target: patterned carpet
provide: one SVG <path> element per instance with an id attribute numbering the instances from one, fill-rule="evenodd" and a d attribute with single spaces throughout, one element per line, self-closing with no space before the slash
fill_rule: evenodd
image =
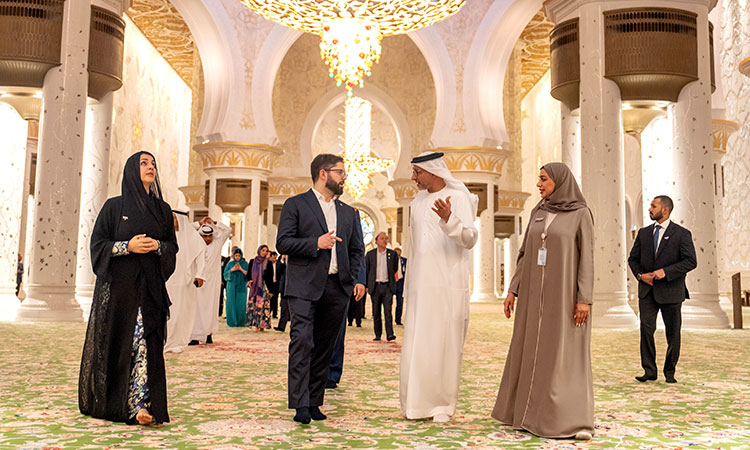
<path id="1" fill-rule="evenodd" d="M 259 333 L 246 329 L 229 329 L 223 323 L 213 345 L 188 348 L 183 354 L 167 356 L 170 413 L 173 422 L 161 427 L 146 428 L 116 424 L 81 416 L 77 409 L 76 384 L 85 324 L 0 324 L 0 356 L 0 448 L 32 449 L 86 448 L 163 448 L 228 450 L 232 449 L 349 448 L 427 449 L 438 448 L 647 449 L 696 448 L 750 449 L 750 330 L 684 331 L 682 356 L 677 371 L 678 385 L 666 385 L 663 380 L 642 384 L 632 380 L 639 372 L 638 333 L 595 329 L 592 342 L 596 405 L 596 435 L 591 441 L 547 440 L 504 427 L 490 417 L 513 325 L 501 315 L 501 305 L 472 305 L 471 325 L 465 351 L 459 408 L 453 421 L 447 424 L 404 420 L 398 410 L 398 363 L 401 331 L 398 327 L 396 343 L 372 342 L 371 320 L 364 321 L 363 328 L 349 328 L 344 375 L 340 388 L 329 392 L 324 410 L 330 419 L 302 427 L 291 421 L 292 413 L 286 409 L 286 349 L 289 335 L 274 331 Z M 663 334 L 658 331 L 657 351 L 661 356 L 665 348 Z"/>

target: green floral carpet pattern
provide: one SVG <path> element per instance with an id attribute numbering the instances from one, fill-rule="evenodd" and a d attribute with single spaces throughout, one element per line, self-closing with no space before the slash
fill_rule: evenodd
<path id="1" fill-rule="evenodd" d="M 181 354 L 167 354 L 168 397 L 172 423 L 148 428 L 115 424 L 82 416 L 77 409 L 77 377 L 85 324 L 0 324 L 0 449 L 112 448 L 125 449 L 156 448 L 230 450 L 238 449 L 340 448 L 435 449 L 439 448 L 650 449 L 703 448 L 750 449 L 750 330 L 684 331 L 676 385 L 667 385 L 661 376 L 656 382 L 638 383 L 632 378 L 640 373 L 637 331 L 594 330 L 592 341 L 596 434 L 591 441 L 547 440 L 505 427 L 490 417 L 512 331 L 512 322 L 502 317 L 501 305 L 472 305 L 470 328 L 465 349 L 459 405 L 453 421 L 447 424 L 406 420 L 399 414 L 398 373 L 401 327 L 396 328 L 396 342 L 372 342 L 371 320 L 364 321 L 363 328 L 348 327 L 344 373 L 339 389 L 328 392 L 324 409 L 330 419 L 305 426 L 295 424 L 286 405 L 286 363 L 288 335 L 271 330 L 258 334 L 249 329 L 228 329 L 223 323 L 213 345 L 189 347 Z M 662 357 L 665 350 L 663 331 L 657 331 L 657 352 Z"/>

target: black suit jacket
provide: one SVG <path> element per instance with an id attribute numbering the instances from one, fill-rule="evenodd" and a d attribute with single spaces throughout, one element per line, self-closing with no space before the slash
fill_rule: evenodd
<path id="1" fill-rule="evenodd" d="M 311 189 L 304 193 L 290 198 L 283 205 L 279 221 L 276 248 L 279 253 L 287 255 L 287 263 L 284 292 L 286 296 L 315 300 L 321 298 L 326 284 L 332 251 L 317 248 L 318 237 L 328 232 L 325 217 L 315 194 Z M 343 240 L 335 245 L 339 278 L 348 296 L 352 293 L 362 261 L 364 248 L 360 221 L 358 212 L 336 198 L 335 205 L 337 216 L 336 236 Z"/>
<path id="2" fill-rule="evenodd" d="M 367 282 L 366 286 L 371 295 L 374 291 L 376 282 L 377 272 L 377 255 L 378 249 L 376 248 L 371 250 L 367 253 L 365 258 L 366 264 L 366 278 Z M 398 255 L 394 250 L 386 249 L 386 257 L 389 287 L 392 294 L 396 292 L 396 283 L 395 276 L 398 266 Z"/>
<path id="3" fill-rule="evenodd" d="M 279 293 L 279 281 L 278 272 L 276 275 L 276 281 L 274 281 L 274 272 L 278 270 L 278 259 L 275 264 L 271 264 L 270 261 L 267 265 L 263 275 L 264 282 L 269 293 L 274 294 L 274 295 Z"/>
<path id="4" fill-rule="evenodd" d="M 697 266 L 695 249 L 690 231 L 672 221 L 666 229 L 659 245 L 658 253 L 654 255 L 653 233 L 654 224 L 639 230 L 628 260 L 628 264 L 635 275 L 651 272 L 662 268 L 666 275 L 664 279 L 654 281 L 652 287 L 643 281 L 639 281 L 639 298 L 644 298 L 652 291 L 655 302 L 663 304 L 679 303 L 690 297 L 686 285 L 686 274 Z"/>

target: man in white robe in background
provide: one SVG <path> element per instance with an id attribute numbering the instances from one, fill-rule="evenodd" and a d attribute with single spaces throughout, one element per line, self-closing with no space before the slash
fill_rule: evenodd
<path id="1" fill-rule="evenodd" d="M 189 345 L 208 344 L 213 343 L 212 336 L 218 329 L 219 296 L 221 287 L 222 274 L 221 265 L 221 251 L 224 244 L 231 235 L 231 228 L 219 222 L 215 222 L 210 217 L 206 217 L 193 224 L 205 242 L 206 246 L 204 253 L 205 263 L 204 273 L 205 277 L 205 284 L 198 292 L 197 311 Z"/>
<path id="2" fill-rule="evenodd" d="M 167 322 L 167 338 L 164 348 L 165 352 L 181 353 L 191 339 L 197 308 L 197 292 L 203 286 L 205 279 L 203 273 L 205 265 L 205 259 L 204 254 L 207 247 L 200 235 L 191 224 L 186 214 L 178 211 L 173 211 L 177 241 L 179 248 L 176 258 L 176 266 L 173 274 L 166 283 L 167 288 L 171 302 L 170 311 L 170 316 Z"/>
<path id="3" fill-rule="evenodd" d="M 420 189 L 411 204 L 411 221 L 409 275 L 405 282 L 406 298 L 404 332 L 400 372 L 400 393 L 401 411 L 409 419 L 432 418 L 436 422 L 447 422 L 455 412 L 457 402 L 463 349 L 469 318 L 469 298 L 470 250 L 477 242 L 478 232 L 473 225 L 477 210 L 478 198 L 469 192 L 464 184 L 452 176 L 442 157 L 443 153 L 425 152 L 412 160 L 413 170 L 412 178 Z"/>

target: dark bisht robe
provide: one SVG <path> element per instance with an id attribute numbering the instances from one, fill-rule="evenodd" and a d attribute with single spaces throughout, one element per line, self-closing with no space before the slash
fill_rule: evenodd
<path id="1" fill-rule="evenodd" d="M 139 306 L 141 308 L 147 352 L 147 369 L 150 406 L 149 410 L 156 423 L 169 422 L 167 407 L 166 380 L 163 353 L 170 302 L 165 283 L 174 270 L 178 249 L 170 206 L 161 199 L 158 179 L 152 186 L 150 195 L 146 193 L 140 180 L 139 164 L 140 154 L 146 152 L 139 152 L 130 157 L 125 166 L 122 185 L 122 195 L 107 200 L 97 218 L 90 242 L 92 265 L 97 278 L 83 351 L 79 380 L 79 408 L 82 413 L 94 417 L 120 422 L 135 423 L 129 412 L 127 404 L 132 362 L 131 351 Z M 139 233 L 161 241 L 160 255 L 156 252 L 113 256 L 113 247 L 117 241 L 128 241 Z"/>

